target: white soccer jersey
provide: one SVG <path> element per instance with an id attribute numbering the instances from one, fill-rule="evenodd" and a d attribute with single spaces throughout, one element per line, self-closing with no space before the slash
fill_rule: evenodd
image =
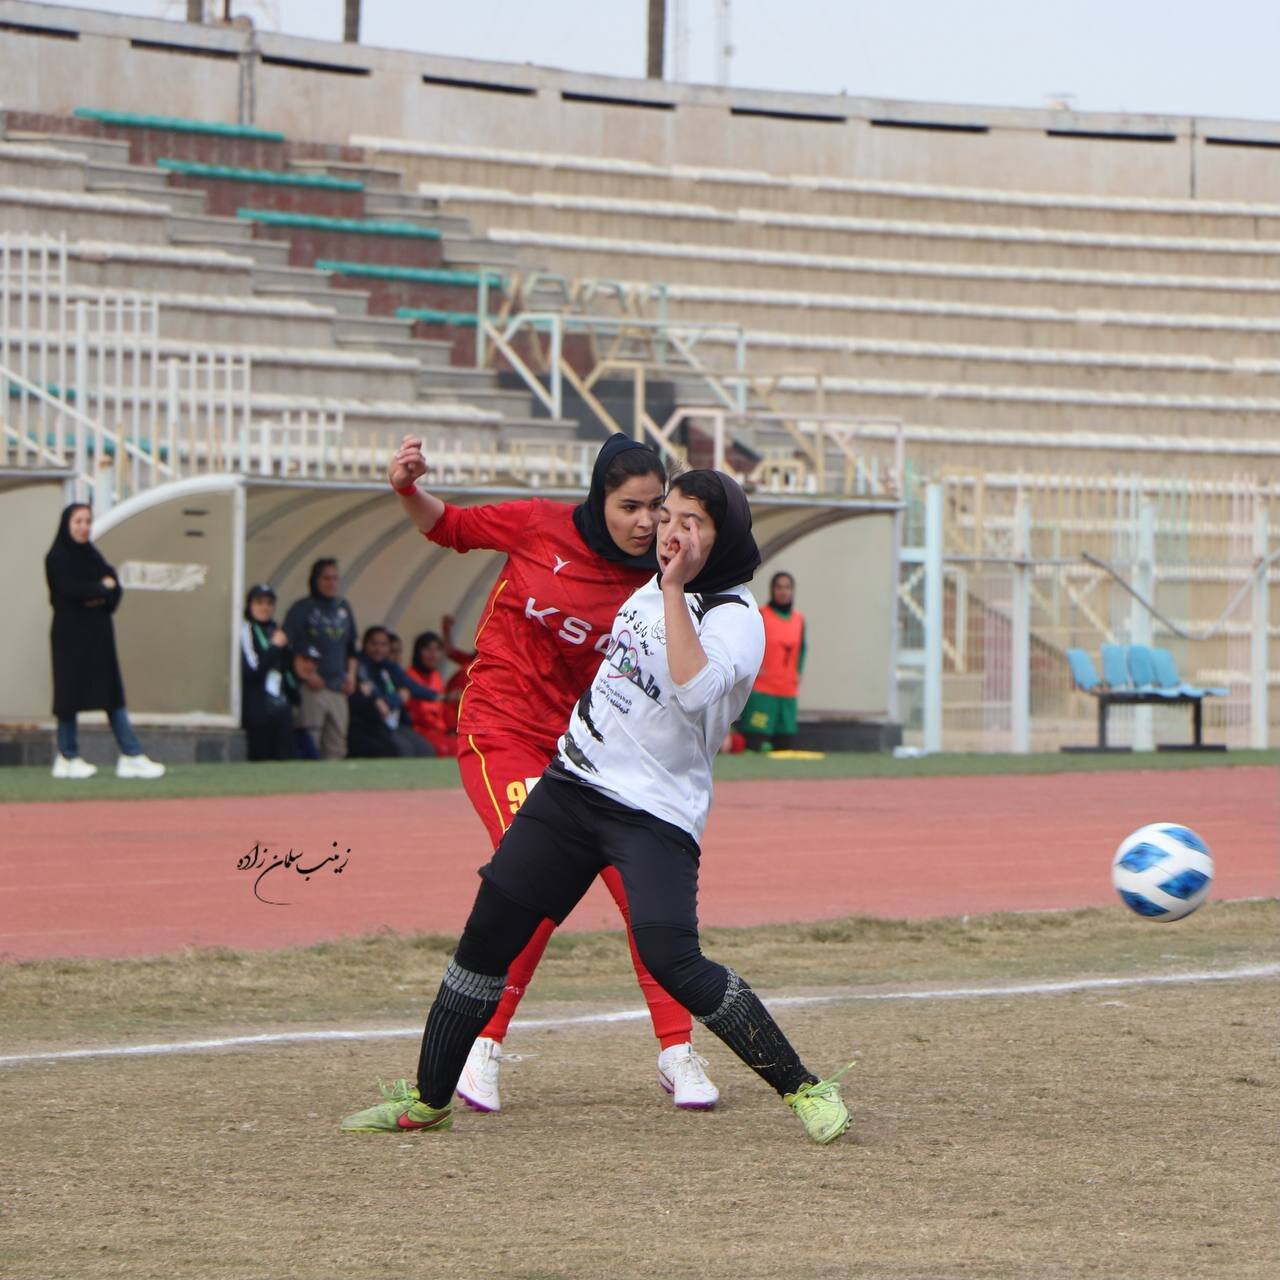
<path id="1" fill-rule="evenodd" d="M 626 805 L 652 814 L 700 838 L 710 805 L 712 762 L 730 726 L 745 705 L 764 655 L 764 629 L 755 600 L 743 585 L 714 596 L 684 596 L 708 662 L 686 685 L 673 684 L 667 662 L 663 596 L 656 577 L 630 595 L 615 617 L 609 649 L 592 683 L 579 700 L 559 745 L 559 768 Z"/>

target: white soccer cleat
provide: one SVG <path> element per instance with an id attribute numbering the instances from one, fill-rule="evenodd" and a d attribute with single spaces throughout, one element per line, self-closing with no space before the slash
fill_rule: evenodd
<path id="1" fill-rule="evenodd" d="M 94 776 L 97 771 L 96 766 L 90 764 L 80 757 L 68 758 L 56 753 L 51 775 L 56 779 L 86 779 Z"/>
<path id="2" fill-rule="evenodd" d="M 116 776 L 123 779 L 156 779 L 164 776 L 166 770 L 163 764 L 150 760 L 144 753 L 133 756 L 120 756 L 117 763 Z"/>
<path id="3" fill-rule="evenodd" d="M 660 1086 L 670 1095 L 676 1108 L 691 1110 L 712 1110 L 719 1099 L 718 1089 L 706 1074 L 707 1060 L 694 1052 L 691 1044 L 686 1042 L 663 1050 L 658 1057 L 658 1073 Z"/>
<path id="4" fill-rule="evenodd" d="M 455 1091 L 467 1106 L 479 1112 L 491 1113 L 500 1111 L 501 1107 L 498 1083 L 499 1067 L 502 1056 L 500 1043 L 488 1037 L 479 1037 L 474 1041 Z"/>

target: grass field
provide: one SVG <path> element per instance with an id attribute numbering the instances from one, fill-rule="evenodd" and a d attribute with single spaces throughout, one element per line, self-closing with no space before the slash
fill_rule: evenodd
<path id="1" fill-rule="evenodd" d="M 119 781 L 108 767 L 92 779 L 74 782 L 54 780 L 45 768 L 0 768 L 0 803 L 166 797 L 285 794 L 356 790 L 392 790 L 459 786 L 457 766 L 454 760 L 352 760 L 311 763 L 302 762 L 174 766 L 158 781 Z M 1131 753 L 1104 756 L 1055 753 L 1019 755 L 949 754 L 903 759 L 875 753 L 836 753 L 819 760 L 779 760 L 748 754 L 718 758 L 714 767 L 717 781 L 788 778 L 807 779 L 963 776 L 1199 769 L 1265 765 L 1280 766 L 1280 750 L 1225 753 Z"/>
<path id="2" fill-rule="evenodd" d="M 846 1090 L 856 1119 L 849 1139 L 814 1149 L 773 1095 L 704 1032 L 697 1039 L 725 1096 L 713 1115 L 677 1114 L 653 1084 L 653 1043 L 643 1021 L 514 1029 L 508 1048 L 531 1056 L 504 1068 L 505 1110 L 500 1116 L 461 1115 L 451 1135 L 341 1135 L 339 1117 L 367 1103 L 375 1078 L 412 1074 L 419 1025 L 453 939 L 381 937 L 273 954 L 195 953 L 147 961 L 46 961 L 8 967 L 0 996 L 7 1054 L 272 1032 L 394 1030 L 397 1036 L 137 1057 L 31 1061 L 0 1067 L 0 1105 L 7 1120 L 0 1271 L 5 1277 L 540 1277 L 949 1277 L 1160 1280 L 1271 1280 L 1280 1243 L 1280 1078 L 1275 1031 L 1276 977 L 1209 982 L 1141 982 L 1280 961 L 1280 904 L 1210 904 L 1179 925 L 1153 926 L 1117 909 L 920 923 L 859 920 L 709 933 L 707 952 L 738 968 L 768 997 L 811 1066 L 827 1071 L 860 1054 Z M 521 1018 L 554 1022 L 637 1006 L 624 943 L 617 935 L 556 936 Z M 1020 985 L 1102 977 L 1130 984 L 1032 995 Z M 955 989 L 998 988 L 998 994 L 955 997 Z M 829 1003 L 789 1005 L 797 997 L 831 997 Z"/>

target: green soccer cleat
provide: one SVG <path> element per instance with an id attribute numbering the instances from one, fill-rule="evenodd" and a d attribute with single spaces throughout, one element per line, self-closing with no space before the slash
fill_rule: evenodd
<path id="1" fill-rule="evenodd" d="M 389 1088 L 379 1082 L 380 1093 L 388 1100 L 347 1117 L 342 1121 L 341 1130 L 345 1132 L 401 1132 L 448 1131 L 452 1124 L 452 1106 L 437 1109 L 420 1102 L 418 1089 L 402 1079 Z"/>
<path id="2" fill-rule="evenodd" d="M 786 1094 L 783 1100 L 802 1122 L 809 1137 L 818 1144 L 825 1145 L 835 1140 L 848 1129 L 850 1122 L 848 1110 L 841 1096 L 838 1080 L 853 1064 L 851 1063 L 832 1077 L 804 1086 L 792 1094 Z"/>

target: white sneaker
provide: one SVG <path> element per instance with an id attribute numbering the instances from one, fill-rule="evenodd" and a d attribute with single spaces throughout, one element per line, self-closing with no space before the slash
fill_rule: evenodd
<path id="1" fill-rule="evenodd" d="M 120 756 L 117 763 L 116 774 L 117 778 L 136 779 L 156 779 L 164 776 L 166 770 L 163 764 L 150 760 L 144 753 L 132 756 Z"/>
<path id="2" fill-rule="evenodd" d="M 694 1052 L 691 1044 L 687 1042 L 663 1050 L 659 1055 L 658 1066 L 659 1083 L 666 1092 L 672 1095 L 674 1104 L 678 1108 L 692 1110 L 712 1110 L 719 1099 L 718 1089 L 706 1074 L 707 1060 Z"/>
<path id="3" fill-rule="evenodd" d="M 94 776 L 98 769 L 79 757 L 67 758 L 56 752 L 52 772 L 52 776 L 57 779 L 85 779 Z"/>
<path id="4" fill-rule="evenodd" d="M 499 1065 L 503 1057 L 500 1043 L 488 1037 L 478 1037 L 474 1042 L 455 1091 L 466 1105 L 479 1112 L 489 1113 L 500 1111 L 501 1107 L 498 1083 Z"/>

